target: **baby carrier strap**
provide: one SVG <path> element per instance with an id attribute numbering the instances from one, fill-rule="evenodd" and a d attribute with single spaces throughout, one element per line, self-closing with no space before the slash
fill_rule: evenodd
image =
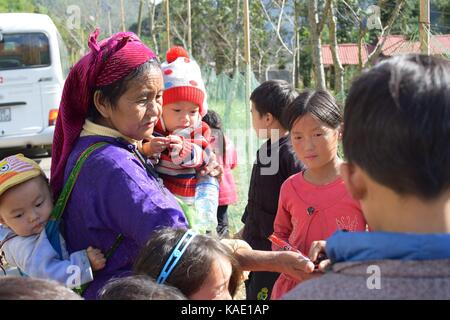
<path id="1" fill-rule="evenodd" d="M 108 144 L 107 142 L 97 142 L 88 147 L 78 158 L 74 167 L 58 199 L 50 216 L 50 218 L 46 226 L 46 230 L 47 236 L 54 249 L 57 251 L 62 260 L 62 250 L 60 242 L 60 225 L 64 211 L 82 167 L 88 157 L 96 150 Z M 124 238 L 122 234 L 119 234 L 111 247 L 107 251 L 104 258 L 108 259 L 116 250 Z M 81 295 L 87 287 L 88 284 L 84 284 L 80 289 L 73 290 Z"/>

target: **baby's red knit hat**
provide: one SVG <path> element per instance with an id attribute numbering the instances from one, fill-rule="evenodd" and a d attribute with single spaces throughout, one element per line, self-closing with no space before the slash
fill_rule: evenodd
<path id="1" fill-rule="evenodd" d="M 164 85 L 165 89 L 163 93 L 163 106 L 169 104 L 181 101 L 189 101 L 199 106 L 199 112 L 202 118 L 207 113 L 206 90 L 201 75 L 200 69 L 197 63 L 193 60 L 189 58 L 189 55 L 185 49 L 176 45 L 170 49 L 166 54 L 166 62 L 162 63 L 161 69 L 162 68 L 164 80 Z"/>

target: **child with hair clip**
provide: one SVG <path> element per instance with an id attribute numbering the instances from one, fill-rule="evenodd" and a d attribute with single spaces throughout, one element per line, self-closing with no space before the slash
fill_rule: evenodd
<path id="1" fill-rule="evenodd" d="M 218 239 L 207 235 L 198 234 L 195 230 L 164 228 L 155 232 L 142 250 L 134 265 L 134 273 L 148 275 L 154 279 L 160 284 L 167 284 L 177 288 L 190 300 L 230 300 L 235 294 L 242 275 L 239 264 L 233 254 L 232 250 Z"/>
<path id="2" fill-rule="evenodd" d="M 27 276 L 46 279 L 55 280 L 68 287 L 73 288 L 87 283 L 93 280 L 93 271 L 104 268 L 106 260 L 100 250 L 89 247 L 85 250 L 76 251 L 69 255 L 65 249 L 64 239 L 60 236 L 62 254 L 63 260 L 52 246 L 47 236 L 46 227 L 53 209 L 53 204 L 47 178 L 44 173 L 36 162 L 25 157 L 21 153 L 6 158 L 0 161 L 0 259 L 2 254 L 9 266 L 16 267 Z M 74 266 L 79 268 L 79 281 L 73 278 Z M 75 282 L 71 283 L 72 278 Z"/>
<path id="3" fill-rule="evenodd" d="M 217 211 L 217 219 L 218 223 L 217 230 L 218 237 L 229 237 L 229 227 L 227 210 L 229 205 L 235 203 L 237 200 L 237 195 L 235 182 L 231 170 L 237 167 L 237 153 L 232 141 L 225 136 L 222 129 L 222 122 L 218 113 L 210 109 L 203 118 L 203 121 L 208 124 L 211 129 L 211 146 L 218 162 L 223 168 L 223 176 L 219 184 L 219 205 Z"/>
<path id="4" fill-rule="evenodd" d="M 336 230 L 359 231 L 366 231 L 366 224 L 359 203 L 353 199 L 346 189 L 343 180 L 339 174 L 339 167 L 342 161 L 338 155 L 338 145 L 341 138 L 342 112 L 335 100 L 327 91 L 304 91 L 288 106 L 284 113 L 284 118 L 290 132 L 292 145 L 298 159 L 305 165 L 306 169 L 292 176 L 285 181 L 281 188 L 278 209 L 274 223 L 274 235 L 307 255 L 313 241 L 329 238 Z M 270 299 L 277 299 L 296 286 L 299 282 L 282 273 L 275 283 L 272 294 Z M 278 246 L 273 246 L 273 250 L 279 250 Z"/>

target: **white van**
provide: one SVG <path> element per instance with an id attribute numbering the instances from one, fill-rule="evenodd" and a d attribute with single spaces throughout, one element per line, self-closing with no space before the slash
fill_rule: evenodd
<path id="1" fill-rule="evenodd" d="M 44 146 L 48 149 L 52 142 L 56 119 L 60 102 L 65 79 L 69 70 L 69 64 L 67 50 L 55 25 L 47 15 L 27 13 L 0 13 L 0 148 Z"/>

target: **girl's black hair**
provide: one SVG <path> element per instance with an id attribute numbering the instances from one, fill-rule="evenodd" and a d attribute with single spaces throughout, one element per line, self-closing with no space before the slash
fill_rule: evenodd
<path id="1" fill-rule="evenodd" d="M 228 289 L 231 295 L 234 296 L 237 290 L 241 273 L 239 264 L 233 255 L 230 249 L 218 239 L 210 236 L 198 234 L 194 237 L 177 264 L 167 279 L 165 283 L 178 288 L 187 298 L 198 291 L 208 276 L 214 261 L 218 255 L 226 258 L 231 262 L 232 268 L 232 273 Z M 134 273 L 148 275 L 154 279 L 158 277 L 163 267 L 180 239 L 182 238 L 186 231 L 185 229 L 164 228 L 154 232 L 146 244 L 142 249 L 134 265 Z"/>
<path id="2" fill-rule="evenodd" d="M 214 136 L 217 142 L 215 150 L 215 154 L 223 158 L 224 165 L 227 161 L 226 152 L 226 143 L 224 134 L 222 128 L 222 122 L 220 117 L 218 113 L 212 110 L 208 110 L 207 114 L 202 119 L 212 130 L 212 136 Z"/>
<path id="3" fill-rule="evenodd" d="M 309 113 L 325 124 L 330 128 L 337 129 L 343 121 L 343 115 L 341 107 L 337 103 L 334 97 L 329 92 L 322 90 L 318 90 L 314 91 L 310 90 L 306 90 L 299 95 L 286 109 L 283 114 L 284 121 L 289 131 L 291 130 L 295 122 L 300 118 Z"/>
<path id="4" fill-rule="evenodd" d="M 140 79 L 150 71 L 154 69 L 160 69 L 160 65 L 156 59 L 151 59 L 146 62 L 140 65 L 134 69 L 126 76 L 110 84 L 96 88 L 95 91 L 99 91 L 102 99 L 110 105 L 112 109 L 116 108 L 116 105 L 121 96 L 128 90 L 130 84 L 133 80 Z M 92 102 L 88 110 L 88 116 L 91 120 L 95 120 L 101 117 L 94 103 Z"/>

